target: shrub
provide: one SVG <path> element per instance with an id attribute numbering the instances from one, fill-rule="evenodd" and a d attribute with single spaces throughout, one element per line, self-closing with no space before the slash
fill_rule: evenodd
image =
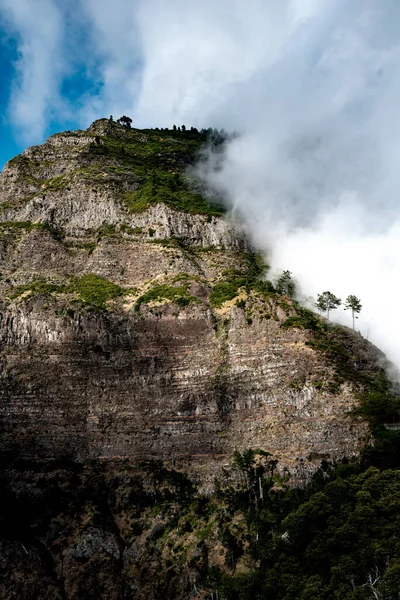
<path id="1" fill-rule="evenodd" d="M 184 307 L 188 305 L 192 302 L 199 302 L 198 299 L 188 293 L 188 283 L 180 286 L 174 286 L 166 284 L 155 286 L 137 299 L 135 306 L 135 311 L 140 311 L 141 305 L 154 301 L 160 301 L 164 300 L 171 301 L 181 307 Z"/>
<path id="2" fill-rule="evenodd" d="M 35 281 L 27 284 L 23 285 L 13 288 L 10 294 L 10 299 L 15 299 L 24 293 L 28 291 L 37 294 L 48 295 L 54 293 L 61 293 L 66 291 L 66 286 L 62 285 L 47 283 L 43 281 Z"/>
<path id="3" fill-rule="evenodd" d="M 94 307 L 105 310 L 107 301 L 111 299 L 114 299 L 121 295 L 123 291 L 119 286 L 96 274 L 88 274 L 78 278 L 74 279 L 71 284 L 69 289 L 74 292 L 78 293 L 82 300 Z"/>
<path id="4" fill-rule="evenodd" d="M 247 263 L 246 270 L 231 269 L 223 272 L 223 280 L 216 283 L 209 298 L 211 305 L 217 308 L 221 307 L 224 302 L 231 300 L 236 297 L 241 289 L 249 293 L 253 290 L 259 293 L 265 294 L 274 293 L 274 288 L 271 282 L 264 279 L 265 274 L 269 267 L 264 263 L 259 255 L 255 253 L 248 253 L 246 256 Z"/>

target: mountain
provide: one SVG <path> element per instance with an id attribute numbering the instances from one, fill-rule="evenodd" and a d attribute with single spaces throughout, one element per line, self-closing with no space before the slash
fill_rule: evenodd
<path id="1" fill-rule="evenodd" d="M 1 516 L 0 589 L 3 598 L 146 598 L 229 597 L 222 577 L 251 571 L 245 560 L 251 532 L 236 499 L 244 494 L 247 510 L 259 511 L 265 496 L 282 493 L 288 497 L 296 486 L 305 487 L 323 468 L 327 478 L 333 463 L 359 456 L 371 438 L 371 429 L 397 418 L 397 403 L 375 414 L 382 397 L 392 398 L 381 352 L 348 329 L 330 325 L 279 292 L 266 278 L 268 269 L 251 244 L 242 225 L 224 213 L 220 200 L 209 197 L 193 167 L 207 149 L 222 153 L 224 137 L 193 131 L 137 130 L 103 118 L 84 131 L 59 133 L 8 162 L 0 176 L 0 322 L 2 510 Z"/>

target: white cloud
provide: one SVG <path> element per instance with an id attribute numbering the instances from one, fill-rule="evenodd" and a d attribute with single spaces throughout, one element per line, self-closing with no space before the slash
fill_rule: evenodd
<path id="1" fill-rule="evenodd" d="M 244 135 L 230 145 L 221 171 L 207 174 L 213 184 L 227 193 L 230 205 L 245 217 L 258 244 L 269 251 L 274 268 L 289 268 L 296 274 L 306 295 L 314 295 L 328 288 L 344 299 L 349 293 L 359 295 L 364 305 L 359 325 L 363 332 L 384 348 L 400 366 L 400 318 L 388 306 L 400 293 L 397 275 L 400 264 L 400 219 L 398 174 L 400 165 L 399 119 L 397 107 L 400 99 L 400 49 L 394 24 L 400 15 L 400 7 L 391 1 L 382 9 L 373 2 L 324 2 L 202 3 L 193 3 L 186 11 L 180 2 L 170 2 L 164 9 L 154 0 L 138 20 L 145 41 L 143 53 L 145 65 L 139 113 L 168 124 L 174 121 L 197 122 L 239 129 Z M 337 319 L 350 323 L 348 314 L 337 311 Z M 156 5 L 160 20 L 152 19 Z"/>
<path id="2" fill-rule="evenodd" d="M 51 0 L 37 0 L 33 3 L 29 0 L 2 0 L 0 10 L 11 32 L 15 32 L 18 38 L 18 51 L 19 55 L 16 67 L 16 78 L 13 84 L 9 110 L 11 118 L 21 136 L 22 141 L 29 142 L 40 140 L 57 102 L 58 94 L 58 86 L 64 66 L 64 62 L 60 52 L 60 44 L 63 34 L 63 25 L 60 13 L 55 3 Z"/>
<path id="3" fill-rule="evenodd" d="M 118 117 L 125 113 L 132 114 L 141 88 L 141 44 L 140 35 L 135 22 L 135 2 L 123 0 L 115 0 L 111 3 L 107 0 L 86 0 L 82 6 L 81 20 L 86 20 L 88 36 L 90 38 L 89 49 L 98 62 L 99 78 L 102 84 L 102 90 L 100 94 L 88 98 L 82 110 L 81 119 L 87 122 L 108 114 L 112 112 Z"/>

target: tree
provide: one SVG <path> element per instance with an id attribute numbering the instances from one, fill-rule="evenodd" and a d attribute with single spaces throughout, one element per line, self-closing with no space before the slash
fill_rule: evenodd
<path id="1" fill-rule="evenodd" d="M 177 127 L 174 123 L 173 127 L 173 131 L 176 132 L 177 131 Z"/>
<path id="2" fill-rule="evenodd" d="M 359 298 L 358 298 L 354 295 L 349 295 L 346 299 L 344 307 L 344 310 L 351 310 L 352 312 L 353 332 L 355 328 L 355 319 L 357 319 L 358 318 L 357 313 L 358 315 L 361 311 L 362 306 Z"/>
<path id="3" fill-rule="evenodd" d="M 132 120 L 132 119 L 124 115 L 118 121 L 120 124 L 128 128 L 131 128 Z"/>
<path id="4" fill-rule="evenodd" d="M 181 127 L 182 132 L 185 132 L 186 131 L 186 127 L 187 126 L 183 125 Z"/>
<path id="5" fill-rule="evenodd" d="M 286 269 L 278 279 L 276 283 L 276 290 L 279 294 L 286 295 L 291 298 L 295 297 L 296 285 L 292 278 L 292 273 Z"/>
<path id="6" fill-rule="evenodd" d="M 337 298 L 335 295 L 328 291 L 326 291 L 317 295 L 317 301 L 315 305 L 320 311 L 327 311 L 327 318 L 329 322 L 329 315 L 330 311 L 335 309 L 341 305 L 341 299 Z"/>

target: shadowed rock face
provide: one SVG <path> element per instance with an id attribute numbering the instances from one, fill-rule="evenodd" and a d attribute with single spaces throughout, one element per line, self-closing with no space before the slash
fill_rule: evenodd
<path id="1" fill-rule="evenodd" d="M 308 344 L 313 332 L 281 326 L 297 310 L 287 297 L 243 286 L 217 303 L 211 294 L 217 283 L 232 281 L 232 273 L 248 278 L 254 258 L 241 225 L 221 216 L 195 194 L 196 210 L 185 212 L 182 207 L 192 193 L 178 177 L 193 163 L 202 141 L 162 133 L 130 131 L 102 119 L 83 132 L 60 134 L 9 162 L 0 176 L 0 409 L 2 481 L 8 500 L 5 534 L 0 540 L 0 596 L 8 598 L 184 598 L 193 593 L 208 551 L 204 544 L 196 550 L 196 570 L 186 564 L 164 575 L 163 583 L 157 584 L 158 562 L 148 562 L 148 549 L 167 526 L 161 515 L 150 515 L 146 532 L 135 536 L 124 512 L 141 500 L 134 492 L 139 485 L 135 469 L 140 461 L 152 459 L 197 478 L 202 488 L 210 492 L 215 477 L 227 466 L 233 452 L 255 447 L 270 452 L 281 475 L 291 473 L 291 485 L 304 484 L 323 461 L 358 455 L 368 433 L 366 423 L 346 415 L 356 405 L 356 386 L 345 382 L 333 387 L 335 366 Z M 348 342 L 365 369 L 376 368 L 377 352 L 366 343 L 348 335 Z M 142 198 L 153 169 L 158 174 L 153 192 L 165 195 L 167 204 Z M 140 485 L 156 487 L 156 478 L 142 473 Z M 170 193 L 164 189 L 173 174 Z"/>
<path id="2" fill-rule="evenodd" d="M 279 321 L 256 318 L 249 326 L 241 309 L 231 308 L 228 320 L 213 326 L 210 309 L 204 304 L 178 311 L 171 304 L 155 309 L 142 309 L 141 314 L 88 314 L 58 315 L 54 307 L 44 309 L 42 299 L 30 299 L 1 312 L 2 366 L 2 451 L 26 458 L 67 457 L 76 461 L 100 458 L 151 458 L 200 462 L 213 470 L 216 462 L 225 462 L 235 449 L 241 450 L 249 447 L 266 448 L 280 457 L 280 464 L 297 474 L 296 458 L 307 462 L 302 478 L 324 458 L 336 458 L 357 453 L 366 428 L 344 414 L 354 406 L 354 397 L 346 386 L 336 395 L 316 389 L 312 383 L 329 377 L 329 369 L 315 352 L 304 345 L 307 336 L 300 330 L 281 330 Z M 293 386 L 293 380 L 302 382 L 300 386 Z"/>

